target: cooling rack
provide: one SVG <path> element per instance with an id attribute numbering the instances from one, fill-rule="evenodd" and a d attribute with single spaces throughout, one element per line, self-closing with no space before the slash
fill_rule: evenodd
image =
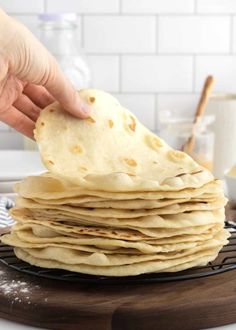
<path id="1" fill-rule="evenodd" d="M 17 258 L 14 253 L 13 248 L 2 243 L 0 243 L 0 262 L 2 262 L 9 267 L 18 271 L 28 274 L 44 278 L 72 282 L 102 284 L 136 284 L 147 283 L 162 282 L 186 280 L 215 275 L 235 269 L 236 269 L 236 227 L 235 222 L 227 221 L 225 227 L 232 233 L 228 244 L 220 252 L 217 258 L 213 261 L 204 266 L 192 268 L 184 271 L 173 273 L 154 273 L 135 276 L 119 277 L 97 276 L 84 274 L 63 270 L 53 269 L 49 269 L 33 266 Z"/>

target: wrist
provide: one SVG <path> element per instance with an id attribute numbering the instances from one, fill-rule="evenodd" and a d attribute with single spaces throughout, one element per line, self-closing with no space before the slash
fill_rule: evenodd
<path id="1" fill-rule="evenodd" d="M 8 15 L 0 8 L 0 47 L 1 51 L 7 50 L 9 44 L 11 44 L 12 40 L 16 35 L 18 30 L 16 27 L 16 21 L 13 19 Z"/>
<path id="2" fill-rule="evenodd" d="M 7 22 L 10 18 L 10 17 L 5 11 L 0 8 L 0 26 L 1 26 Z"/>

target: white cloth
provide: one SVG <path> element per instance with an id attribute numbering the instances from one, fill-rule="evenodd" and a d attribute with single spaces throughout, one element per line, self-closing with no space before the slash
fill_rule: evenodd
<path id="1" fill-rule="evenodd" d="M 14 220 L 13 219 L 9 214 L 9 209 L 13 207 L 14 206 L 14 202 L 11 200 L 5 197 L 0 197 L 0 228 L 3 228 L 11 226 L 14 224 Z"/>

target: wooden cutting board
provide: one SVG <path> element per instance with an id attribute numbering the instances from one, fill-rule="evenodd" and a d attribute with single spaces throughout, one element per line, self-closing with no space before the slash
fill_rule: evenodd
<path id="1" fill-rule="evenodd" d="M 192 330 L 208 328 L 232 323 L 236 323 L 236 270 L 208 277 L 190 280 L 162 283 L 135 285 L 88 285 L 46 279 L 28 275 L 11 269 L 0 262 L 0 317 L 21 323 L 51 329 L 74 330 Z M 236 209 L 229 205 L 227 211 L 227 218 L 236 221 Z"/>
<path id="2" fill-rule="evenodd" d="M 22 323 L 49 329 L 78 330 L 158 330 L 191 330 L 207 328 L 236 322 L 236 271 L 231 271 L 226 273 L 205 278 L 175 282 L 139 285 L 86 285 L 45 279 L 27 275 L 11 269 L 0 262 L 0 317 Z"/>

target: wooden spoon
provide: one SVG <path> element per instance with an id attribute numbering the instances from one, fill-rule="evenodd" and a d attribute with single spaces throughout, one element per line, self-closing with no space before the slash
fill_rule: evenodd
<path id="1" fill-rule="evenodd" d="M 191 135 L 181 149 L 185 152 L 191 155 L 192 152 L 195 144 L 195 130 L 197 125 L 201 122 L 203 114 L 204 114 L 209 98 L 211 94 L 214 83 L 214 79 L 213 76 L 208 76 L 205 81 L 203 89 L 201 95 L 195 114 L 194 118 L 192 131 Z"/>

